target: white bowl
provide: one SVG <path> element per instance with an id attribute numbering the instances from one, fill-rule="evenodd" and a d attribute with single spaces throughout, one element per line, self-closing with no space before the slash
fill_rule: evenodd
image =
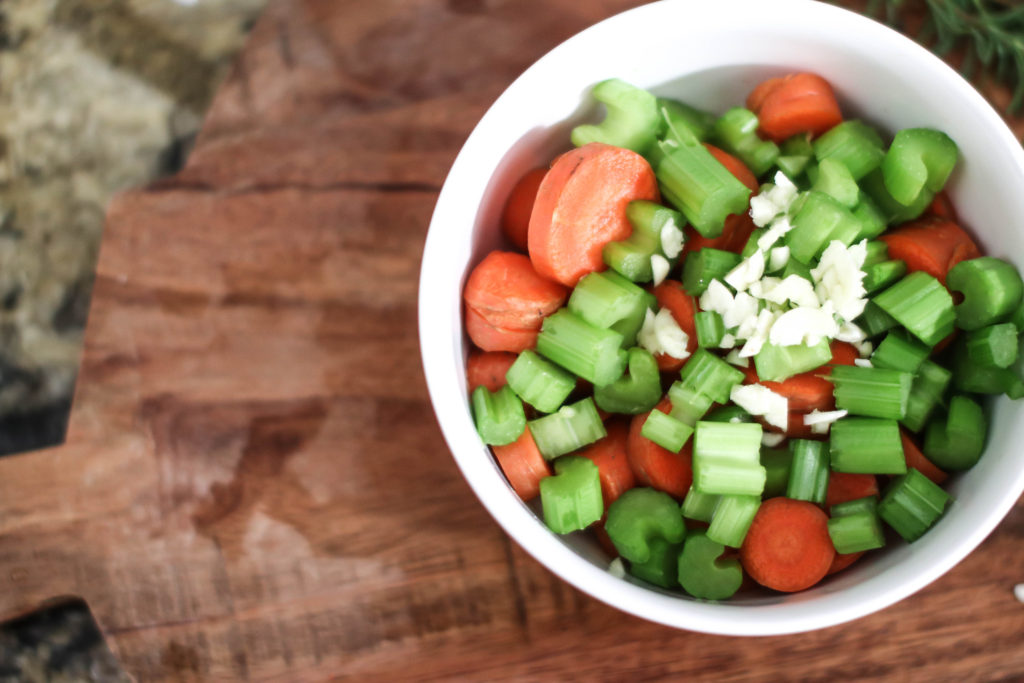
<path id="1" fill-rule="evenodd" d="M 797 70 L 814 70 L 832 83 L 847 118 L 863 117 L 889 133 L 908 126 L 930 126 L 947 132 L 959 145 L 963 157 L 949 185 L 963 224 L 974 232 L 985 252 L 1024 265 L 1024 232 L 1017 228 L 1024 216 L 1024 150 L 998 115 L 968 82 L 927 50 L 881 24 L 833 6 L 800 0 L 696 2 L 665 0 L 616 15 L 567 40 L 533 65 L 502 94 L 475 128 L 452 167 L 436 206 L 424 250 L 419 299 L 420 340 L 427 382 L 438 420 L 458 466 L 482 503 L 508 534 L 547 568 L 582 591 L 635 616 L 683 629 L 730 635 L 784 634 L 826 627 L 875 612 L 921 589 L 958 563 L 992 531 L 1024 490 L 1024 403 L 994 402 L 988 447 L 979 464 L 947 485 L 956 500 L 933 529 L 912 545 L 897 543 L 803 593 L 735 599 L 721 604 L 704 602 L 616 578 L 607 572 L 607 558 L 594 541 L 581 533 L 559 538 L 516 496 L 476 434 L 468 405 L 464 365 L 468 344 L 462 329 L 461 292 L 468 269 L 502 242 L 498 226 L 501 207 L 514 181 L 530 167 L 545 164 L 569 145 L 568 130 L 594 109 L 586 94 L 593 83 L 613 76 L 716 112 L 741 103 L 752 87 L 765 78 Z"/>

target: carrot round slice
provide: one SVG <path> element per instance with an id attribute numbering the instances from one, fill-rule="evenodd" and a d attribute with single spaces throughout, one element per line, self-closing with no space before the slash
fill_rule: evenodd
<path id="1" fill-rule="evenodd" d="M 889 258 L 902 260 L 906 263 L 908 272 L 923 271 L 945 283 L 947 273 L 955 265 L 961 261 L 979 257 L 981 253 L 973 239 L 959 226 L 951 220 L 936 216 L 930 216 L 913 221 L 887 232 L 879 238 L 888 245 Z"/>
<path id="2" fill-rule="evenodd" d="M 629 429 L 629 424 L 623 419 L 615 418 L 609 420 L 604 424 L 608 435 L 576 454 L 594 461 L 598 468 L 604 502 L 606 508 L 623 493 L 635 486 L 635 476 L 630 466 L 626 452 Z"/>
<path id="3" fill-rule="evenodd" d="M 865 551 L 853 552 L 855 553 L 842 554 L 836 553 L 835 557 L 832 564 L 828 570 L 827 575 L 831 575 L 839 572 L 847 568 L 863 556 Z"/>
<path id="4" fill-rule="evenodd" d="M 924 455 L 916 444 L 905 431 L 901 428 L 900 432 L 906 464 L 908 468 L 915 468 L 936 484 L 940 485 L 948 478 L 948 474 L 936 466 Z"/>
<path id="5" fill-rule="evenodd" d="M 696 303 L 693 297 L 687 293 L 680 282 L 673 280 L 666 280 L 652 290 L 660 308 L 668 309 L 678 325 L 688 335 L 687 351 L 692 354 L 697 349 L 697 342 L 695 321 Z M 663 354 L 656 354 L 655 358 L 661 371 L 679 371 L 688 359 L 679 359 Z"/>
<path id="6" fill-rule="evenodd" d="M 481 385 L 493 392 L 506 384 L 506 374 L 509 368 L 515 361 L 517 357 L 515 353 L 497 351 L 485 352 L 475 350 L 470 352 L 467 361 L 467 382 L 470 391 Z"/>
<path id="7" fill-rule="evenodd" d="M 547 172 L 547 168 L 541 167 L 531 170 L 521 177 L 511 191 L 504 207 L 502 217 L 502 228 L 505 234 L 514 245 L 524 251 L 528 250 L 528 232 L 531 214 L 538 189 Z"/>
<path id="8" fill-rule="evenodd" d="M 771 79 L 754 89 L 748 98 L 748 105 L 759 117 L 759 133 L 764 137 L 779 142 L 799 133 L 807 132 L 818 136 L 842 121 L 842 116 L 832 88 L 826 80 L 813 73 L 789 74 L 781 79 Z"/>
<path id="9" fill-rule="evenodd" d="M 760 187 L 757 178 L 741 160 L 729 153 L 711 144 L 704 143 L 705 148 L 731 173 L 754 193 L 757 193 Z"/>
<path id="10" fill-rule="evenodd" d="M 767 500 L 760 505 L 740 550 L 741 563 L 748 574 L 761 585 L 778 591 L 793 592 L 806 589 L 817 583 L 826 575 L 834 560 L 835 552 L 827 527 L 828 516 L 813 503 L 780 497 Z"/>
<path id="11" fill-rule="evenodd" d="M 474 309 L 467 306 L 465 316 L 466 331 L 471 340 L 476 346 L 485 351 L 504 351 L 517 353 L 535 346 L 540 329 L 530 330 L 509 329 L 490 324 L 481 314 Z"/>
<path id="12" fill-rule="evenodd" d="M 936 194 L 932 202 L 927 209 L 927 213 L 936 216 L 952 221 L 954 223 L 958 223 L 957 212 L 946 190 L 942 190 Z"/>
<path id="13" fill-rule="evenodd" d="M 627 454 L 630 465 L 637 481 L 642 484 L 670 494 L 679 499 L 684 498 L 692 483 L 692 437 L 678 454 L 668 450 L 651 441 L 642 435 L 641 431 L 650 412 L 634 416 L 631 421 L 627 443 Z M 671 411 L 671 403 L 666 396 L 654 409 L 667 414 Z"/>
<path id="14" fill-rule="evenodd" d="M 562 306 L 568 295 L 568 289 L 538 274 L 529 258 L 522 254 L 497 250 L 489 253 L 471 272 L 466 283 L 463 296 L 467 307 L 474 308 L 490 325 L 515 330 L 538 330 L 544 318 Z"/>
<path id="15" fill-rule="evenodd" d="M 529 224 L 528 241 L 529 254 L 538 274 L 568 286 L 574 286 L 581 277 L 589 272 L 605 270 L 601 251 L 608 242 L 626 239 L 633 231 L 626 215 L 626 206 L 633 200 L 658 200 L 660 196 L 655 176 L 647 161 L 633 151 L 600 143 L 591 143 L 568 152 L 557 158 L 541 183 L 536 196 Z"/>
<path id="16" fill-rule="evenodd" d="M 847 473 L 832 471 L 829 475 L 825 504 L 829 507 L 840 503 L 847 502 L 874 495 L 878 495 L 879 491 L 876 476 L 871 474 Z"/>
<path id="17" fill-rule="evenodd" d="M 550 468 L 539 451 L 528 427 L 518 439 L 510 444 L 491 447 L 498 463 L 510 484 L 523 501 L 529 501 L 539 495 L 539 481 L 552 474 Z"/>

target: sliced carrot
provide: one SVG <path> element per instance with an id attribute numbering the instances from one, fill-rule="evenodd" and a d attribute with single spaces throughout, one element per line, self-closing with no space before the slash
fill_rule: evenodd
<path id="1" fill-rule="evenodd" d="M 814 433 L 810 427 L 804 423 L 804 418 L 809 413 L 797 412 L 789 412 L 788 425 L 786 432 L 787 437 L 792 438 L 819 440 L 826 437 L 823 435 Z"/>
<path id="2" fill-rule="evenodd" d="M 876 475 L 868 474 L 833 472 L 829 474 L 825 505 L 829 507 L 840 503 L 847 502 L 874 495 L 878 495 L 879 491 Z"/>
<path id="3" fill-rule="evenodd" d="M 539 495 L 539 482 L 545 477 L 551 475 L 550 467 L 539 451 L 528 427 L 519 438 L 510 444 L 492 447 L 494 455 L 507 479 L 515 491 L 523 501 L 529 501 Z"/>
<path id="4" fill-rule="evenodd" d="M 498 351 L 517 352 L 534 347 L 540 330 L 522 330 L 505 328 L 492 325 L 483 318 L 474 308 L 466 307 L 466 331 L 471 340 L 476 346 L 485 351 Z"/>
<path id="5" fill-rule="evenodd" d="M 832 365 L 854 365 L 853 360 L 860 357 L 853 345 L 842 342 L 833 341 L 831 345 L 832 359 L 829 364 L 810 371 L 793 376 L 782 382 L 760 382 L 771 390 L 786 397 L 789 402 L 789 410 L 796 413 L 806 413 L 816 409 L 820 411 L 834 410 L 835 406 L 832 383 L 824 377 L 830 374 Z M 746 376 L 744 383 L 750 384 L 759 382 L 756 370 L 752 367 L 741 368 Z"/>
<path id="6" fill-rule="evenodd" d="M 836 553 L 835 557 L 826 575 L 831 575 L 839 572 L 847 568 L 863 556 L 865 551 L 844 554 Z"/>
<path id="7" fill-rule="evenodd" d="M 635 478 L 626 453 L 629 429 L 629 423 L 620 417 L 608 420 L 604 425 L 608 435 L 576 454 L 592 460 L 598 468 L 604 502 L 606 508 L 623 493 L 635 486 Z"/>
<path id="8" fill-rule="evenodd" d="M 753 192 L 757 193 L 760 187 L 757 178 L 741 160 L 725 151 L 708 143 L 704 143 L 705 148 L 731 173 Z"/>
<path id="9" fill-rule="evenodd" d="M 758 132 L 764 137 L 779 142 L 799 133 L 809 132 L 818 136 L 842 121 L 842 115 L 830 84 L 819 76 L 809 73 L 788 74 L 780 79 L 771 79 L 761 84 L 752 91 L 747 100 L 748 107 L 758 115 L 759 123 Z"/>
<path id="10" fill-rule="evenodd" d="M 979 257 L 981 253 L 973 239 L 961 228 L 951 220 L 936 216 L 928 216 L 905 224 L 882 235 L 880 239 L 888 245 L 889 258 L 903 260 L 906 264 L 909 272 L 923 271 L 938 279 L 944 284 L 948 270 L 961 261 Z"/>
<path id="11" fill-rule="evenodd" d="M 467 380 L 470 391 L 481 385 L 486 387 L 490 391 L 496 391 L 506 384 L 506 374 L 509 368 L 515 361 L 517 357 L 515 353 L 497 351 L 485 352 L 475 350 L 470 352 L 467 361 Z"/>
<path id="12" fill-rule="evenodd" d="M 678 454 L 659 446 L 642 435 L 641 431 L 650 413 L 643 413 L 632 418 L 627 443 L 627 454 L 630 465 L 637 481 L 641 484 L 666 492 L 679 499 L 684 498 L 692 482 L 692 437 Z M 666 396 L 654 409 L 668 414 L 671 409 L 671 403 Z"/>
<path id="13" fill-rule="evenodd" d="M 633 200 L 658 200 L 660 196 L 655 176 L 649 164 L 639 155 L 629 150 L 600 143 L 591 143 L 566 153 L 556 159 L 539 187 L 530 220 L 528 235 L 529 254 L 537 271 L 543 276 L 573 287 L 581 277 L 589 272 L 605 270 L 601 251 L 607 243 L 627 238 L 633 229 L 626 216 L 626 205 Z"/>
<path id="14" fill-rule="evenodd" d="M 679 326 L 688 336 L 687 350 L 692 354 L 697 348 L 696 328 L 695 323 L 696 303 L 693 297 L 687 293 L 680 282 L 673 280 L 666 280 L 652 290 L 660 308 L 668 309 Z M 687 359 L 679 359 L 663 354 L 656 354 L 656 358 L 660 371 L 678 371 L 685 363 Z"/>
<path id="15" fill-rule="evenodd" d="M 463 296 L 467 307 L 474 308 L 490 325 L 515 330 L 539 330 L 544 317 L 556 311 L 565 301 L 569 292 L 565 287 L 538 274 L 529 258 L 522 254 L 497 250 L 489 253 L 470 273 L 465 286 Z"/>
<path id="16" fill-rule="evenodd" d="M 955 223 L 958 223 L 957 212 L 946 190 L 941 190 L 935 197 L 926 212 L 929 214 L 947 219 Z"/>
<path id="17" fill-rule="evenodd" d="M 534 203 L 538 189 L 548 169 L 541 167 L 529 171 L 519 179 L 511 191 L 504 207 L 502 215 L 502 229 L 513 244 L 524 251 L 528 250 L 528 229 Z"/>
<path id="18" fill-rule="evenodd" d="M 826 575 L 834 560 L 835 552 L 827 527 L 828 517 L 819 507 L 809 502 L 779 497 L 770 499 L 761 504 L 740 549 L 741 563 L 748 574 L 761 585 L 778 591 L 791 592 L 803 590 L 816 584 Z"/>
<path id="19" fill-rule="evenodd" d="M 915 468 L 936 484 L 940 485 L 948 478 L 948 474 L 940 469 L 929 460 L 902 427 L 900 432 L 906 464 L 908 468 Z"/>

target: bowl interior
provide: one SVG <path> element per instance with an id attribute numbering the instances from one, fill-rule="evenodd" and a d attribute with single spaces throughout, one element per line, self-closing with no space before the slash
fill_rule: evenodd
<path id="1" fill-rule="evenodd" d="M 806 592 L 794 595 L 760 595 L 714 605 L 609 577 L 605 553 L 584 533 L 557 538 L 519 501 L 474 433 L 466 396 L 464 361 L 469 346 L 461 331 L 461 289 L 467 271 L 491 249 L 506 246 L 497 226 L 501 208 L 514 182 L 529 168 L 544 164 L 569 147 L 568 132 L 575 123 L 601 116 L 587 95 L 590 85 L 611 75 L 717 113 L 742 103 L 753 86 L 766 78 L 798 70 L 814 70 L 832 83 L 847 118 L 863 118 L 888 134 L 908 126 L 929 126 L 945 131 L 959 144 L 962 159 L 948 187 L 962 221 L 987 252 L 1023 266 L 1024 234 L 1015 225 L 1024 212 L 1024 154 L 998 116 L 971 87 L 942 62 L 907 39 L 874 22 L 825 4 L 800 2 L 754 3 L 743 2 L 691 3 L 670 0 L 632 10 L 588 29 L 547 55 L 511 86 L 478 125 L 456 162 L 439 199 L 426 248 L 421 281 L 421 339 L 427 380 L 442 428 L 460 468 L 482 502 L 509 533 L 541 562 L 581 589 L 634 614 L 671 625 L 718 633 L 759 634 L 791 632 L 834 624 L 874 611 L 919 589 L 958 562 L 990 532 L 1024 489 L 1024 452 L 1012 447 L 1024 437 L 1022 406 L 1002 399 L 992 403 L 989 443 L 981 463 L 946 486 L 957 499 L 942 520 L 916 544 L 897 543 Z"/>

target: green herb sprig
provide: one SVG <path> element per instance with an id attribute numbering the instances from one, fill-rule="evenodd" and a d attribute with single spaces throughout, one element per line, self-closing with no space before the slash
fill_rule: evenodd
<path id="1" fill-rule="evenodd" d="M 1019 111 L 1024 103 L 1024 4 L 1003 0 L 924 0 L 927 10 L 915 36 L 916 40 L 943 56 L 962 44 L 965 48 L 961 71 L 966 78 L 971 78 L 978 66 L 984 68 L 998 80 L 1011 88 L 1013 95 L 1007 110 L 1011 113 Z M 901 13 L 909 5 L 903 0 L 869 0 L 865 10 L 866 14 L 881 19 L 891 26 L 904 31 Z"/>

